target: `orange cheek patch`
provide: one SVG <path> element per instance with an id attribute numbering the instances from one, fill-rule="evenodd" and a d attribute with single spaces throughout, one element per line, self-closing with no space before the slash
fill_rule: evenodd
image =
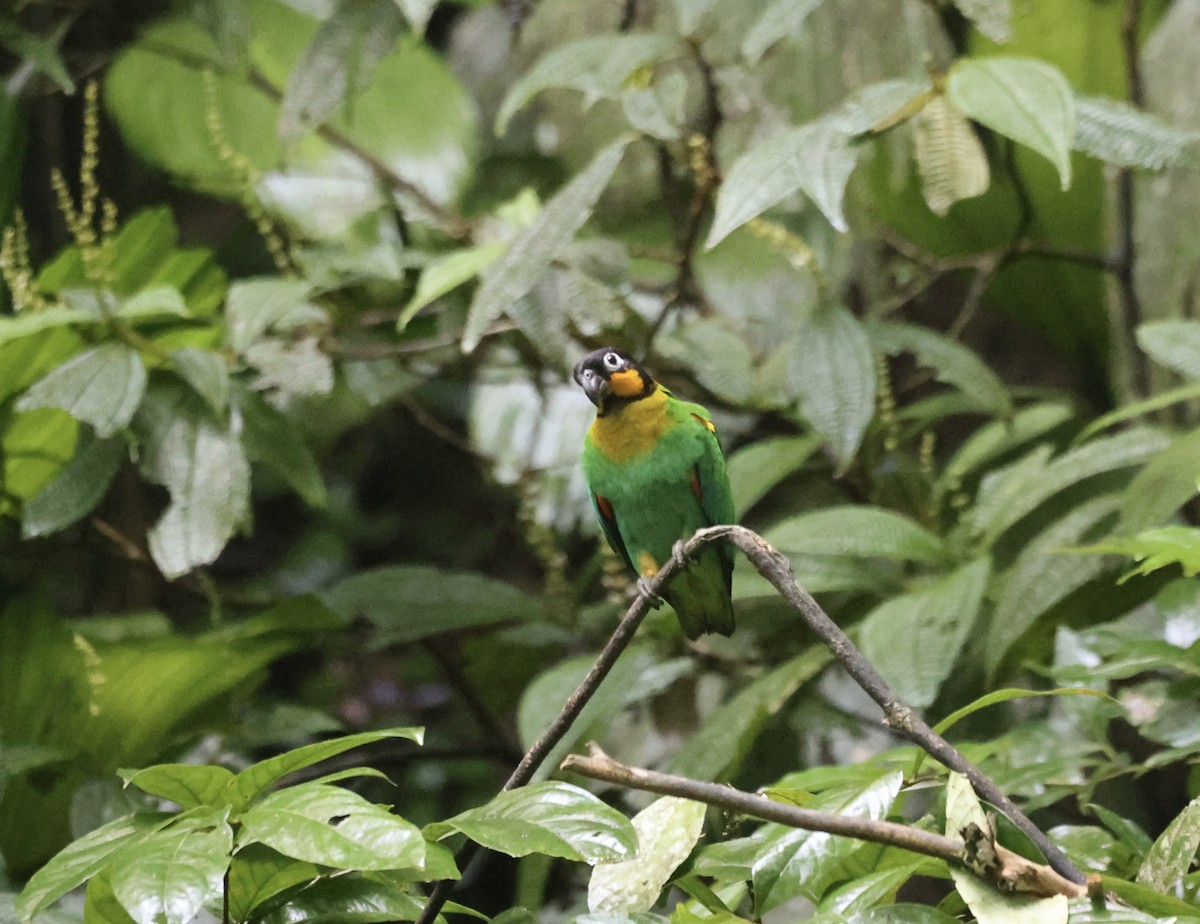
<path id="1" fill-rule="evenodd" d="M 633 397 L 640 394 L 644 388 L 644 383 L 640 373 L 633 369 L 626 369 L 612 374 L 608 380 L 613 394 L 623 398 Z"/>

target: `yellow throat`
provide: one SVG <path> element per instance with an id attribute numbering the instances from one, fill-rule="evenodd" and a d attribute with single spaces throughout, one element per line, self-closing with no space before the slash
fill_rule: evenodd
<path id="1" fill-rule="evenodd" d="M 623 405 L 603 416 L 596 418 L 589 431 L 593 446 L 608 459 L 615 462 L 627 461 L 655 447 L 659 439 L 671 422 L 665 410 L 669 394 L 661 387 L 657 387 L 650 395 Z"/>

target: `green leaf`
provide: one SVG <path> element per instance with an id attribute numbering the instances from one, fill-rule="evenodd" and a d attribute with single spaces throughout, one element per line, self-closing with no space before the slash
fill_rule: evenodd
<path id="1" fill-rule="evenodd" d="M 164 319 L 189 317 L 191 314 L 179 289 L 170 285 L 155 285 L 141 290 L 132 296 L 121 300 L 116 311 L 116 315 L 132 322 L 159 321 Z"/>
<path id="2" fill-rule="evenodd" d="M 762 55 L 778 41 L 798 36 L 809 14 L 821 4 L 822 0 L 772 0 L 747 32 L 741 46 L 742 56 L 749 65 L 757 64 Z"/>
<path id="3" fill-rule="evenodd" d="M 956 0 L 955 4 L 980 32 L 992 41 L 1002 44 L 1008 42 L 1012 37 L 1012 13 L 1010 0 Z"/>
<path id="4" fill-rule="evenodd" d="M 226 425 L 218 425 L 192 392 L 174 386 L 152 389 L 147 395 L 136 425 L 144 446 L 139 466 L 148 479 L 166 487 L 172 498 L 169 506 L 148 534 L 150 554 L 165 577 L 172 579 L 215 560 L 234 533 L 249 518 L 249 467 L 238 436 Z"/>
<path id="5" fill-rule="evenodd" d="M 634 73 L 664 60 L 677 51 L 678 45 L 672 38 L 660 33 L 634 33 L 621 35 L 597 36 L 567 42 L 556 47 L 541 58 L 513 84 L 500 107 L 495 120 L 495 132 L 501 135 L 505 132 L 513 115 L 538 94 L 551 87 L 573 89 L 584 93 L 584 107 L 589 107 L 600 99 L 620 97 Z"/>
<path id="6" fill-rule="evenodd" d="M 146 385 L 146 372 L 137 351 L 121 343 L 112 342 L 100 345 L 75 356 L 34 384 L 17 403 L 17 410 L 22 411 L 51 407 L 62 409 L 80 421 L 91 424 L 99 436 L 107 437 L 128 425 L 142 400 Z"/>
<path id="7" fill-rule="evenodd" d="M 225 311 L 228 344 L 237 352 L 243 352 L 272 329 L 287 330 L 295 326 L 298 320 L 310 320 L 318 310 L 309 300 L 311 284 L 303 280 L 270 277 L 244 280 L 234 283 L 229 290 Z"/>
<path id="8" fill-rule="evenodd" d="M 186 924 L 210 901 L 221 894 L 232 847 L 232 830 L 223 819 L 205 829 L 170 827 L 156 832 L 140 842 L 124 850 L 114 859 L 109 875 L 109 881 L 114 895 L 137 924 Z"/>
<path id="9" fill-rule="evenodd" d="M 979 196 L 986 192 L 990 183 L 990 171 L 986 154 L 970 123 L 942 94 L 932 96 L 914 117 L 914 150 L 924 198 L 931 211 L 941 217 L 946 216 L 954 204 L 962 200 Z"/>
<path id="10" fill-rule="evenodd" d="M 855 851 L 872 848 L 855 839 L 801 829 L 792 829 L 771 825 L 752 865 L 755 907 L 760 914 L 770 910 L 799 895 L 815 900 L 833 880 L 840 878 L 839 868 Z M 812 802 L 813 807 L 851 817 L 881 820 L 887 817 L 903 782 L 903 773 L 892 771 L 876 777 L 865 785 L 853 785 L 823 793 Z"/>
<path id="11" fill-rule="evenodd" d="M 781 481 L 798 470 L 820 446 L 823 440 L 814 435 L 773 437 L 757 441 L 734 452 L 728 459 L 728 471 L 736 509 L 739 519 Z"/>
<path id="12" fill-rule="evenodd" d="M 366 618 L 377 628 L 378 636 L 372 641 L 375 647 L 401 644 L 460 629 L 523 620 L 541 612 L 538 601 L 509 584 L 472 572 L 456 572 L 420 565 L 396 565 L 362 571 L 342 581 L 323 594 L 324 603 L 347 619 Z"/>
<path id="13" fill-rule="evenodd" d="M 16 902 L 17 913 L 22 920 L 28 920 L 58 899 L 107 867 L 118 853 L 144 842 L 174 818 L 167 813 L 139 813 L 125 816 L 100 827 L 74 841 L 58 853 L 32 876 Z"/>
<path id="14" fill-rule="evenodd" d="M 999 133 L 1033 149 L 1051 161 L 1059 174 L 1062 190 L 1070 187 L 1071 173 L 1070 151 L 1075 131 L 1074 98 L 1070 85 L 1059 70 L 1046 62 L 1033 59 L 1010 57 L 972 57 L 960 59 L 950 70 L 946 85 L 950 101 L 966 115 Z"/>
<path id="15" fill-rule="evenodd" d="M 1000 417 L 1009 417 L 1012 413 L 1012 398 L 1004 384 L 995 373 L 970 350 L 958 343 L 928 328 L 915 325 L 880 323 L 867 324 L 866 330 L 876 348 L 891 355 L 903 352 L 911 352 L 921 364 L 934 372 L 938 380 L 957 388 L 981 411 Z"/>
<path id="16" fill-rule="evenodd" d="M 137 924 L 114 895 L 107 870 L 105 870 L 90 879 L 87 883 L 84 910 L 84 924 Z"/>
<path id="17" fill-rule="evenodd" d="M 1064 548 L 1078 543 L 1100 523 L 1110 517 L 1117 510 L 1120 500 L 1116 495 L 1103 495 L 1082 505 L 1055 522 L 1035 539 L 1026 544 L 1003 581 L 990 627 L 984 658 L 988 679 L 993 678 L 1009 650 L 1038 619 L 1073 592 L 1104 572 L 1109 565 L 1103 558 L 1063 554 Z"/>
<path id="18" fill-rule="evenodd" d="M 1132 558 L 1140 564 L 1122 578 L 1122 582 L 1134 574 L 1148 574 L 1156 570 L 1176 564 L 1181 566 L 1185 575 L 1190 577 L 1200 574 L 1200 529 L 1181 526 L 1169 526 L 1142 532 L 1130 538 L 1116 537 L 1090 545 L 1078 547 L 1072 551 L 1088 554 L 1118 554 Z"/>
<path id="19" fill-rule="evenodd" d="M 380 924 L 393 921 L 415 921 L 420 915 L 423 905 L 417 898 L 394 885 L 362 878 L 344 876 L 336 878 L 323 878 L 289 899 L 287 903 L 261 918 L 262 924 Z M 446 911 L 465 910 L 450 901 Z"/>
<path id="20" fill-rule="evenodd" d="M 212 350 L 189 347 L 185 347 L 172 351 L 171 358 L 175 372 L 218 414 L 223 414 L 228 406 L 230 391 L 230 377 L 228 364 L 222 355 Z"/>
<path id="21" fill-rule="evenodd" d="M 549 266 L 563 251 L 586 220 L 611 178 L 624 153 L 628 140 L 622 139 L 599 152 L 588 167 L 575 177 L 548 202 L 532 223 L 518 232 L 505 252 L 486 271 L 472 301 L 462 338 L 463 351 L 470 352 L 477 346 L 489 325 L 529 293 Z"/>
<path id="22" fill-rule="evenodd" d="M 126 784 L 136 786 L 147 794 L 174 802 L 184 810 L 202 807 L 218 808 L 228 803 L 224 795 L 234 778 L 234 774 L 224 767 L 212 765 L 162 764 L 138 770 L 124 770 L 119 772 Z"/>
<path id="23" fill-rule="evenodd" d="M 0 344 L 35 334 L 41 331 L 100 320 L 95 313 L 81 308 L 58 305 L 52 305 L 42 309 L 26 311 L 13 315 L 0 316 Z"/>
<path id="24" fill-rule="evenodd" d="M 1129 534 L 1163 523 L 1185 503 L 1196 495 L 1197 477 L 1200 471 L 1200 429 L 1175 438 L 1171 444 L 1151 459 L 1135 476 L 1123 492 L 1120 519 L 1117 529 L 1120 534 Z"/>
<path id="25" fill-rule="evenodd" d="M 996 458 L 1044 435 L 1068 421 L 1072 415 L 1071 409 L 1064 404 L 1037 404 L 1020 411 L 1010 420 L 993 421 L 979 428 L 965 441 L 947 464 L 941 484 L 943 490 L 951 489 L 965 477 Z"/>
<path id="26" fill-rule="evenodd" d="M 1200 322 L 1184 320 L 1180 321 L 1161 321 L 1142 324 L 1137 328 L 1136 336 L 1139 347 L 1159 364 L 1180 374 L 1189 380 L 1200 380 Z"/>
<path id="27" fill-rule="evenodd" d="M 1110 892 L 1123 902 L 1143 911 L 1156 915 L 1156 923 L 1173 920 L 1170 916 L 1175 916 L 1180 924 L 1197 919 L 1196 906 L 1172 895 L 1165 895 L 1145 886 L 1101 873 L 1101 886 L 1106 893 Z M 1113 924 L 1125 924 L 1125 921 L 1117 920 Z"/>
<path id="28" fill-rule="evenodd" d="M 963 566 L 926 589 L 894 597 L 879 605 L 868 614 L 860 628 L 860 646 L 865 657 L 878 669 L 902 701 L 914 708 L 921 709 L 932 703 L 942 683 L 952 672 L 959 652 L 975 624 L 985 591 L 991 562 L 985 557 Z"/>
<path id="29" fill-rule="evenodd" d="M 262 844 L 250 844 L 238 850 L 233 856 L 229 867 L 228 880 L 229 914 L 233 921 L 248 921 L 256 909 L 274 897 L 296 886 L 317 881 L 321 871 L 316 865 L 286 857 Z"/>
<path id="30" fill-rule="evenodd" d="M 241 438 L 246 455 L 252 461 L 268 467 L 313 507 L 324 507 L 327 499 L 325 483 L 312 451 L 303 439 L 301 431 L 295 423 L 256 392 L 239 386 L 235 391 L 235 400 L 242 417 L 243 428 Z"/>
<path id="31" fill-rule="evenodd" d="M 1171 822 L 1155 842 L 1138 871 L 1137 882 L 1154 890 L 1169 894 L 1176 889 L 1182 879 L 1188 872 L 1200 846 L 1200 797 L 1194 799 Z"/>
<path id="32" fill-rule="evenodd" d="M 829 508 L 789 518 L 772 527 L 763 536 L 783 553 L 842 555 L 935 563 L 946 559 L 948 549 L 940 538 L 906 517 L 887 509 L 860 505 L 848 505 Z"/>
<path id="33" fill-rule="evenodd" d="M 637 851 L 637 834 L 627 818 L 586 791 L 563 782 L 541 782 L 500 793 L 484 806 L 472 809 L 429 827 L 428 832 L 438 839 L 453 831 L 458 831 L 485 847 L 517 858 L 535 853 L 595 864 L 626 860 Z"/>
<path id="34" fill-rule="evenodd" d="M 857 162 L 858 150 L 853 147 L 840 115 L 831 114 L 798 128 L 785 129 L 738 156 L 730 168 L 718 192 L 715 215 L 705 245 L 710 249 L 734 230 L 799 191 L 804 192 L 819 208 L 836 230 L 844 232 L 849 230 L 842 209 L 842 200 L 847 182 Z"/>
<path id="35" fill-rule="evenodd" d="M 395 0 L 342 0 L 330 16 L 325 19 L 291 72 L 280 109 L 279 134 L 284 141 L 294 141 L 307 131 L 324 123 L 356 95 L 370 86 L 376 69 L 384 57 L 393 50 L 405 22 Z"/>
<path id="36" fill-rule="evenodd" d="M 1073 144 L 1074 148 L 1113 165 L 1156 170 L 1177 166 L 1200 167 L 1200 132 L 1183 130 L 1125 102 L 1108 98 L 1077 96 L 1075 101 L 1076 119 L 1076 133 Z"/>
<path id="37" fill-rule="evenodd" d="M 81 435 L 72 458 L 56 477 L 24 505 L 22 512 L 22 537 L 29 538 L 52 534 L 70 525 L 90 513 L 101 501 L 127 452 L 124 442 L 120 438 L 98 439 L 85 430 Z"/>
<path id="38" fill-rule="evenodd" d="M 472 247 L 462 248 L 432 262 L 422 270 L 414 295 L 399 315 L 396 325 L 397 331 L 403 331 L 415 315 L 427 305 L 473 278 L 493 263 L 507 248 L 501 241 Z"/>
<path id="39" fill-rule="evenodd" d="M 1074 443 L 1079 444 L 1085 442 L 1098 433 L 1110 428 L 1116 424 L 1148 415 L 1156 411 L 1184 401 L 1192 400 L 1200 396 L 1200 380 L 1178 388 L 1161 391 L 1149 398 L 1128 404 L 1095 418 L 1075 436 Z"/>
<path id="40" fill-rule="evenodd" d="M 271 793 L 255 803 L 242 814 L 240 844 L 261 843 L 286 856 L 335 869 L 384 870 L 421 867 L 424 863 L 425 841 L 419 829 L 408 821 L 348 790 L 322 783 L 306 783 Z"/>
<path id="41" fill-rule="evenodd" d="M 801 412 L 816 431 L 828 440 L 840 471 L 844 471 L 853 460 L 875 409 L 876 377 L 869 339 L 860 322 L 843 307 L 829 307 L 814 312 L 801 331 L 792 349 L 788 371 L 789 382 L 799 397 Z"/>
<path id="42" fill-rule="evenodd" d="M 813 645 L 746 686 L 712 712 L 672 759 L 669 767 L 671 773 L 706 780 L 713 780 L 728 777 L 745 756 L 768 720 L 779 712 L 802 686 L 817 675 L 830 663 L 832 657 L 824 645 Z"/>
<path id="43" fill-rule="evenodd" d="M 631 819 L 637 838 L 637 853 L 635 858 L 612 864 L 602 863 L 594 867 L 588 886 L 588 909 L 594 913 L 625 914 L 649 911 L 658 901 L 660 893 L 678 866 L 689 856 L 702 834 L 706 807 L 703 803 L 676 797 L 661 797 Z"/>
<path id="44" fill-rule="evenodd" d="M 421 743 L 423 739 L 423 730 L 418 728 L 397 728 L 354 734 L 303 746 L 254 764 L 237 774 L 230 793 L 236 812 L 242 809 L 279 779 L 289 774 L 360 746 L 392 738 L 401 738 Z"/>

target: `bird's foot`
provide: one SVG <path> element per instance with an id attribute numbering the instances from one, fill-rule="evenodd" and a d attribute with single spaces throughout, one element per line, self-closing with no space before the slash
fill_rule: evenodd
<path id="1" fill-rule="evenodd" d="M 659 609 L 663 604 L 663 599 L 653 590 L 652 585 L 653 578 L 649 577 L 639 577 L 636 581 L 637 588 L 640 595 L 648 598 L 651 609 Z"/>
<path id="2" fill-rule="evenodd" d="M 672 557 L 678 559 L 681 563 L 686 565 L 690 557 L 687 550 L 687 541 L 682 539 L 676 541 L 672 548 Z"/>

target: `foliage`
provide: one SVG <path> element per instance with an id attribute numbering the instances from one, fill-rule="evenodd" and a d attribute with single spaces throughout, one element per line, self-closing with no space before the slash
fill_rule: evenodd
<path id="1" fill-rule="evenodd" d="M 511 2 L 191 0 L 139 10 L 135 30 L 99 2 L 21 4 L 0 14 L 6 89 L 0 97 L 0 543 L 0 918 L 181 924 L 205 909 L 226 920 L 287 924 L 415 919 L 467 839 L 496 854 L 454 892 L 457 910 L 492 920 L 738 921 L 769 913 L 822 922 L 1190 920 L 1200 918 L 1197 691 L 1200 614 L 1196 528 L 1200 322 L 1193 320 L 1200 176 L 1196 1 L 974 0 L 680 0 Z M 725 446 L 740 520 L 766 537 L 900 695 L 944 732 L 1115 898 L 1025 907 L 956 867 L 891 847 L 734 818 L 553 778 L 558 759 L 593 736 L 622 759 L 847 814 L 950 831 L 986 816 L 970 789 L 887 731 L 758 573 L 738 562 L 735 636 L 684 642 L 672 613 L 656 611 L 529 785 L 506 790 L 508 772 L 556 716 L 612 630 L 631 583 L 600 543 L 576 463 L 592 409 L 568 375 L 582 351 L 610 342 L 637 355 L 676 391 L 711 407 Z M 372 763 L 281 782 L 370 742 Z M 429 727 L 429 747 L 385 748 L 416 726 Z M 998 837 L 1018 852 L 1032 848 L 1002 817 Z M 78 141 L 53 145 L 49 125 L 79 126 Z"/>

